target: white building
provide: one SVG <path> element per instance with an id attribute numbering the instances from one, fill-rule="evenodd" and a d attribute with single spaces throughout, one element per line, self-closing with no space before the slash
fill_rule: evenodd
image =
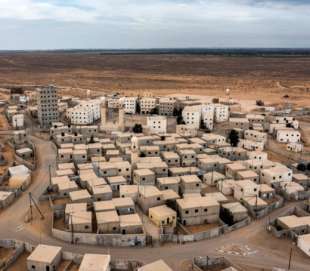
<path id="1" fill-rule="evenodd" d="M 140 108 L 141 114 L 149 114 L 152 110 L 156 108 L 156 102 L 157 102 L 156 98 L 150 97 L 144 97 L 140 99 Z"/>
<path id="2" fill-rule="evenodd" d="M 299 235 L 297 241 L 297 245 L 301 251 L 302 250 L 307 256 L 310 256 L 310 234 L 305 234 L 303 235 Z"/>
<path id="3" fill-rule="evenodd" d="M 222 122 L 227 121 L 229 118 L 229 107 L 227 105 L 221 104 L 215 104 L 215 122 L 219 123 Z"/>
<path id="4" fill-rule="evenodd" d="M 197 106 L 187 106 L 183 109 L 182 114 L 183 119 L 185 123 L 185 124 L 193 126 L 195 129 L 199 129 L 200 128 L 201 118 L 201 106 L 199 105 Z"/>
<path id="5" fill-rule="evenodd" d="M 261 183 L 265 183 L 270 185 L 276 183 L 278 183 L 286 181 L 292 181 L 292 178 L 293 174 L 292 170 L 281 164 L 277 164 L 276 166 L 269 168 L 261 170 L 260 175 L 260 181 Z"/>
<path id="6" fill-rule="evenodd" d="M 82 102 L 78 105 L 72 108 L 69 108 L 66 113 L 67 118 L 70 120 L 71 124 L 80 125 L 85 125 L 94 123 L 94 122 L 100 118 L 100 101 L 98 100 L 92 100 L 90 101 L 84 101 Z"/>
<path id="7" fill-rule="evenodd" d="M 288 143 L 286 147 L 288 151 L 295 152 L 302 152 L 303 150 L 303 144 L 301 143 Z"/>
<path id="8" fill-rule="evenodd" d="M 13 115 L 12 118 L 12 126 L 15 128 L 23 128 L 24 126 L 24 115 L 22 114 L 15 114 L 17 115 Z"/>
<path id="9" fill-rule="evenodd" d="M 288 129 L 281 129 L 277 131 L 277 135 L 276 138 L 278 142 L 283 143 L 296 143 L 300 142 L 301 138 L 301 136 L 300 132 L 291 128 L 286 128 Z"/>
<path id="10" fill-rule="evenodd" d="M 202 105 L 201 110 L 201 117 L 203 122 L 205 126 L 208 130 L 212 131 L 214 126 L 214 120 L 215 108 L 214 104 L 204 104 L 206 105 Z"/>
<path id="11" fill-rule="evenodd" d="M 245 130 L 244 134 L 244 138 L 247 140 L 255 141 L 258 142 L 262 142 L 266 143 L 267 141 L 267 133 L 257 131 L 253 130 Z"/>
<path id="12" fill-rule="evenodd" d="M 165 116 L 148 116 L 147 119 L 147 127 L 151 133 L 167 133 L 167 117 Z"/>
<path id="13" fill-rule="evenodd" d="M 136 113 L 137 97 L 122 97 L 121 99 L 120 97 L 120 102 L 123 106 L 124 110 L 124 112 L 130 114 L 134 114 Z"/>
<path id="14" fill-rule="evenodd" d="M 264 142 L 259 142 L 250 140 L 242 139 L 241 139 L 238 144 L 238 147 L 241 147 L 247 150 L 252 151 L 263 151 L 264 149 Z"/>

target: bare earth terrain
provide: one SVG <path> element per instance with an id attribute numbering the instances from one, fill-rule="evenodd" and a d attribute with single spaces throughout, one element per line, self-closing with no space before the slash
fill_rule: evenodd
<path id="1" fill-rule="evenodd" d="M 302 106 L 309 105 L 310 89 L 310 57 L 271 56 L 267 57 L 239 56 L 180 55 L 172 55 L 120 54 L 106 55 L 98 53 L 42 53 L 30 53 L 0 54 L 0 86 L 23 85 L 39 85 L 52 83 L 64 88 L 64 92 L 72 93 L 72 87 L 75 95 L 85 95 L 87 89 L 103 92 L 117 91 L 129 95 L 146 92 L 151 92 L 157 95 L 176 94 L 181 93 L 214 96 L 225 96 L 225 88 L 231 88 L 232 98 L 247 99 L 262 99 L 271 103 L 279 103 L 288 102 Z M 284 101 L 283 96 L 287 94 L 289 98 Z"/>

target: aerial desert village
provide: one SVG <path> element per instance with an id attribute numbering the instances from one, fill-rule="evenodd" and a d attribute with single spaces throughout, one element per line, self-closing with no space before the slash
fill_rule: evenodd
<path id="1" fill-rule="evenodd" d="M 7 208 L 14 212 L 14 205 L 21 197 L 25 197 L 28 224 L 37 217 L 43 223 L 50 217 L 48 230 L 51 237 L 74 246 L 85 245 L 129 248 L 171 245 L 177 246 L 209 239 L 215 239 L 266 218 L 275 211 L 293 202 L 297 203 L 280 216 L 267 220 L 265 230 L 269 232 L 269 238 L 284 239 L 289 247 L 292 242 L 305 258 L 310 257 L 310 183 L 309 134 L 304 132 L 298 117 L 309 115 L 309 108 L 296 108 L 265 105 L 266 101 L 255 101 L 250 105 L 231 99 L 229 90 L 223 92 L 222 98 L 211 97 L 175 96 L 156 97 L 148 93 L 135 97 L 111 93 L 94 97 L 90 92 L 83 98 L 61 94 L 55 86 L 50 85 L 33 90 L 18 88 L 3 90 L 0 103 L 1 116 L 0 183 L 0 221 Z M 24 240 L 6 239 L 0 240 L 1 253 L 0 270 L 36 270 L 43 271 L 62 270 L 99 271 L 115 270 L 166 271 L 172 270 L 168 263 L 160 259 L 154 262 L 118 261 L 108 254 L 77 254 L 44 242 L 34 245 Z M 200 257 L 196 256 L 190 270 L 242 270 L 224 258 Z M 37 157 L 51 154 L 38 153 L 37 140 L 52 143 L 55 154 L 50 165 L 39 165 Z M 34 182 L 41 186 L 43 193 L 36 195 L 28 192 Z M 45 166 L 46 179 L 38 179 L 35 173 L 41 166 Z M 9 269 L 17 265 L 18 269 Z"/>

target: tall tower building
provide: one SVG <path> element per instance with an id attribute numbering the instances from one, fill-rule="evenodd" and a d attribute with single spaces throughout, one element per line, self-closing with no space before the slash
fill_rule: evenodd
<path id="1" fill-rule="evenodd" d="M 59 117 L 58 104 L 57 93 L 57 89 L 53 86 L 52 85 L 38 89 L 38 95 L 37 99 L 38 109 L 38 119 L 41 127 L 44 128 L 48 128 L 51 126 L 52 122 L 54 122 L 58 121 Z"/>
<path id="2" fill-rule="evenodd" d="M 103 129 L 107 122 L 107 106 L 106 102 L 103 102 L 101 105 L 100 109 L 101 125 L 101 129 Z"/>

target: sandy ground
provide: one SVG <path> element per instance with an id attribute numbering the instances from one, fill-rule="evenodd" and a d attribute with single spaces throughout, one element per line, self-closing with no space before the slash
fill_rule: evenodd
<path id="1" fill-rule="evenodd" d="M 135 95 L 150 92 L 156 95 L 187 94 L 225 97 L 225 89 L 230 88 L 233 98 L 252 100 L 261 99 L 274 103 L 283 103 L 287 102 L 299 105 L 309 105 L 310 73 L 310 57 L 238 57 L 195 55 L 109 55 L 82 53 L 71 54 L 67 53 L 31 53 L 21 54 L 0 54 L 0 88 L 14 85 L 33 86 L 44 85 L 52 83 L 63 88 L 64 93 L 71 94 L 73 90 L 75 94 L 85 96 L 87 89 L 101 93 L 119 92 L 128 95 Z M 283 96 L 287 94 L 289 98 L 284 101 Z"/>

